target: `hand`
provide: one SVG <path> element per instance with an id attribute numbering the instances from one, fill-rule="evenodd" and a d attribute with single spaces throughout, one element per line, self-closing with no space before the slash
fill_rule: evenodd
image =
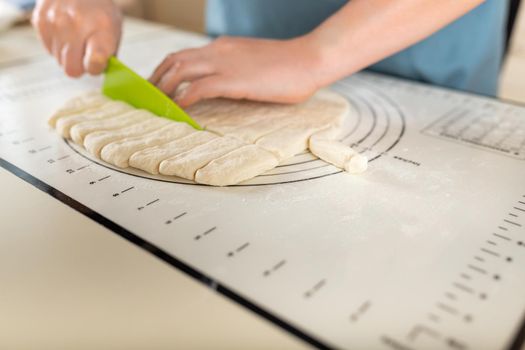
<path id="1" fill-rule="evenodd" d="M 317 63 L 316 56 L 305 37 L 284 41 L 223 37 L 202 48 L 184 50 L 170 55 L 158 66 L 149 80 L 169 96 L 173 97 L 183 108 L 203 99 L 220 97 L 282 103 L 296 103 L 305 100 L 313 94 L 320 87 L 316 83 Z M 184 88 L 177 90 L 182 83 L 190 83 Z"/>
<path id="2" fill-rule="evenodd" d="M 110 56 L 116 53 L 120 40 L 122 19 L 118 7 L 110 0 L 39 0 L 34 11 L 32 21 L 40 36 L 47 50 L 56 58 L 67 74 L 72 77 L 78 77 L 86 73 L 96 75 L 103 72 Z"/>

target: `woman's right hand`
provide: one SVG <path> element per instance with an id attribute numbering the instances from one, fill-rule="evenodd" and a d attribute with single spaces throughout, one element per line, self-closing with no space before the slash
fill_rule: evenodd
<path id="1" fill-rule="evenodd" d="M 40 36 L 46 49 L 56 58 L 67 74 L 72 77 L 78 77 L 86 73 L 97 75 L 102 73 L 106 67 L 109 58 L 116 53 L 120 42 L 122 22 L 122 18 L 119 8 L 110 0 L 38 0 L 33 16 L 32 21 Z"/>

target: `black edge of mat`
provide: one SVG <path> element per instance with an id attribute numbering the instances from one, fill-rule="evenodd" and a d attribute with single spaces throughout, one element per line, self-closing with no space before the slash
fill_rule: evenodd
<path id="1" fill-rule="evenodd" d="M 304 332 L 262 308 L 213 279 L 154 245 L 153 245 L 119 225 L 94 211 L 72 198 L 21 169 L 0 157 L 0 166 L 4 169 L 45 193 L 49 195 L 96 222 L 130 242 L 154 255 L 158 258 L 219 293 L 250 310 L 300 339 L 319 349 L 331 349 L 332 347 L 325 343 L 310 336 Z"/>
<path id="2" fill-rule="evenodd" d="M 522 319 L 521 323 L 513 337 L 509 347 L 508 346 L 508 350 L 522 350 L 525 342 L 525 315 Z"/>

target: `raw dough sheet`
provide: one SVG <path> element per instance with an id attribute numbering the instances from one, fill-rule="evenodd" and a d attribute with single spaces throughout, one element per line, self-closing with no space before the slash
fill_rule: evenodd
<path id="1" fill-rule="evenodd" d="M 152 114 L 144 110 L 137 110 L 128 104 L 107 98 L 96 91 L 86 92 L 68 101 L 49 118 L 48 124 L 56 129 L 59 135 L 74 142 L 98 158 L 121 169 L 132 167 L 153 174 L 173 176 L 203 184 L 218 186 L 236 185 L 263 175 L 296 155 L 307 152 L 352 174 L 362 173 L 367 170 L 368 159 L 338 139 L 347 132 L 344 127 L 350 117 L 350 104 L 344 97 L 327 89 L 322 89 L 304 103 L 289 105 L 219 99 L 200 101 L 187 111 L 206 131 L 194 129 L 187 124 Z M 202 141 L 214 133 L 216 138 Z"/>

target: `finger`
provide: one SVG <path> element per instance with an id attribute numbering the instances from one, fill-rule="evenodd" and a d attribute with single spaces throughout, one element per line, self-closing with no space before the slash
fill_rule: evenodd
<path id="1" fill-rule="evenodd" d="M 55 58 L 59 64 L 60 65 L 62 65 L 62 50 L 63 46 L 57 37 L 56 39 L 52 39 L 51 48 L 51 53 Z"/>
<path id="2" fill-rule="evenodd" d="M 157 85 L 165 74 L 170 70 L 172 66 L 178 62 L 182 62 L 195 60 L 199 55 L 199 51 L 202 49 L 186 49 L 169 55 L 161 62 L 152 75 L 149 80 L 152 84 Z"/>
<path id="3" fill-rule="evenodd" d="M 64 63 L 64 57 L 63 53 L 66 45 L 68 43 L 76 40 L 72 33 L 71 21 L 68 17 L 63 14 L 59 14 L 57 9 L 53 7 L 49 9 L 47 14 L 51 32 L 51 50 L 53 55 L 57 60 L 62 67 Z"/>
<path id="4" fill-rule="evenodd" d="M 100 31 L 93 34 L 86 39 L 84 60 L 83 64 L 86 71 L 92 75 L 99 75 L 105 70 L 109 58 L 117 51 L 117 41 L 111 34 L 107 32 Z"/>
<path id="5" fill-rule="evenodd" d="M 180 106 L 184 108 L 194 104 L 200 100 L 222 97 L 238 99 L 242 98 L 242 94 L 237 93 L 239 92 L 228 82 L 226 77 L 218 75 L 211 76 L 196 80 L 180 91 L 175 98 L 175 100 Z"/>
<path id="6" fill-rule="evenodd" d="M 42 42 L 44 46 L 49 53 L 52 53 L 52 31 L 51 27 L 47 18 L 47 13 L 50 7 L 49 2 L 41 2 L 37 2 L 37 3 L 32 15 L 31 20 L 33 26 L 37 31 Z"/>
<path id="7" fill-rule="evenodd" d="M 165 74 L 157 85 L 159 89 L 169 96 L 173 95 L 179 85 L 184 82 L 190 82 L 213 74 L 214 70 L 209 63 L 200 61 L 202 62 L 192 62 L 184 63 L 176 62 Z"/>
<path id="8" fill-rule="evenodd" d="M 84 44 L 77 41 L 64 45 L 62 52 L 62 57 L 61 61 L 63 65 L 65 71 L 68 76 L 73 77 L 79 77 L 84 74 L 83 58 L 85 49 Z"/>
<path id="9" fill-rule="evenodd" d="M 173 67 L 174 63 L 174 61 L 168 56 L 159 64 L 152 75 L 149 79 L 149 80 L 152 84 L 157 85 L 165 74 Z"/>

